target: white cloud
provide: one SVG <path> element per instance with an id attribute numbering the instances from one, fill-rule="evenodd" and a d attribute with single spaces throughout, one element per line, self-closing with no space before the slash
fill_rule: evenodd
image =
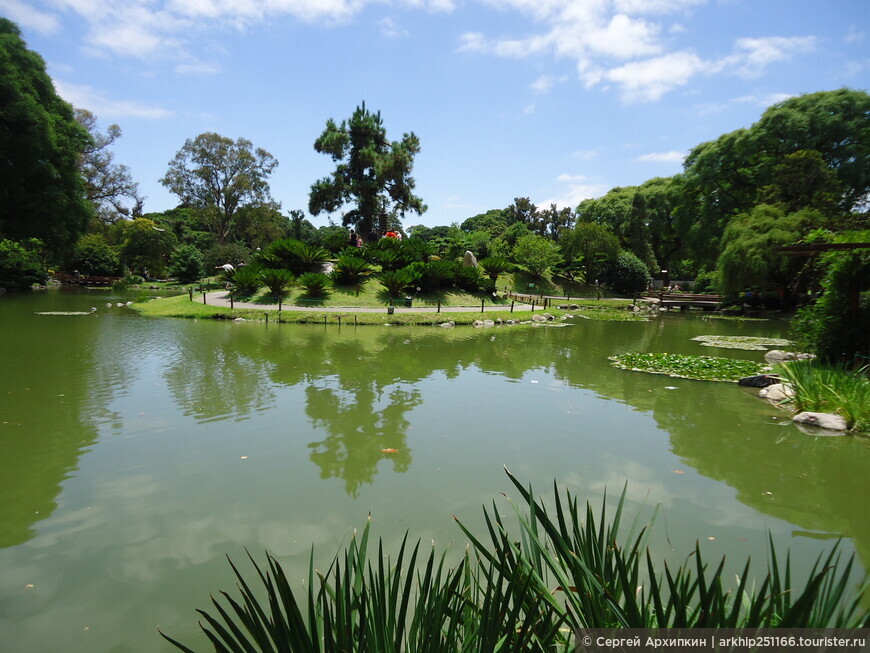
<path id="1" fill-rule="evenodd" d="M 548 207 L 553 203 L 559 208 L 574 208 L 584 200 L 600 196 L 607 192 L 607 187 L 601 184 L 582 183 L 587 181 L 587 177 L 583 175 L 569 174 L 561 174 L 555 179 L 565 185 L 565 188 L 557 195 L 535 203 L 538 206 L 544 206 Z"/>
<path id="2" fill-rule="evenodd" d="M 58 94 L 76 107 L 87 109 L 101 118 L 108 119 L 127 117 L 133 117 L 153 119 L 165 119 L 173 116 L 173 112 L 157 107 L 132 101 L 114 100 L 105 97 L 105 95 L 91 87 L 63 83 L 57 80 L 53 80 Z"/>
<path id="3" fill-rule="evenodd" d="M 487 47 L 484 35 L 479 32 L 471 32 L 460 35 L 460 45 L 457 50 L 461 52 L 487 52 Z"/>
<path id="4" fill-rule="evenodd" d="M 667 151 L 669 152 L 651 153 L 639 156 L 635 160 L 639 162 L 670 163 L 677 163 L 682 164 L 687 153 L 676 151 Z"/>
<path id="5" fill-rule="evenodd" d="M 535 80 L 530 86 L 530 87 L 535 93 L 542 94 L 548 93 L 553 87 L 556 82 L 556 78 L 551 75 L 543 75 Z"/>
<path id="6" fill-rule="evenodd" d="M 854 25 L 852 25 L 843 40 L 847 43 L 859 43 L 863 41 L 865 36 L 864 31 L 859 29 Z"/>
<path id="7" fill-rule="evenodd" d="M 175 70 L 179 75 L 211 75 L 216 74 L 221 71 L 218 66 L 204 62 L 195 60 L 176 65 Z"/>
<path id="8" fill-rule="evenodd" d="M 571 153 L 572 157 L 583 160 L 587 160 L 598 156 L 598 152 L 595 150 L 578 150 Z"/>
<path id="9" fill-rule="evenodd" d="M 53 14 L 40 11 L 23 3 L 18 0 L 2 0 L 0 3 L 0 11 L 6 17 L 21 26 L 35 30 L 43 34 L 53 34 L 57 32 L 59 27 L 59 22 L 57 17 Z"/>
<path id="10" fill-rule="evenodd" d="M 655 101 L 674 88 L 687 84 L 691 77 L 706 68 L 706 64 L 694 53 L 686 52 L 676 52 L 643 61 L 631 62 L 606 72 L 605 77 L 610 81 L 617 83 L 622 89 L 623 98 L 627 101 Z"/>
<path id="11" fill-rule="evenodd" d="M 720 61 L 718 65 L 728 69 L 732 68 L 739 74 L 746 77 L 756 77 L 762 74 L 768 66 L 773 63 L 791 58 L 793 55 L 813 51 L 817 40 L 812 36 L 804 37 L 784 37 L 742 38 L 737 40 L 735 45 L 736 53 Z"/>
<path id="12" fill-rule="evenodd" d="M 523 114 L 525 115 L 529 115 L 535 112 L 536 108 L 536 104 L 532 103 L 524 108 L 523 110 Z"/>
<path id="13" fill-rule="evenodd" d="M 410 36 L 410 32 L 400 27 L 397 21 L 391 17 L 385 17 L 378 22 L 382 35 L 388 38 L 404 38 Z"/>

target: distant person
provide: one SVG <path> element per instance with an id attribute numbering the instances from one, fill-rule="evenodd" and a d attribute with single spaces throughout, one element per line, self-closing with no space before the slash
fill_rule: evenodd
<path id="1" fill-rule="evenodd" d="M 359 246 L 358 243 L 358 236 L 355 231 L 356 230 L 351 230 L 349 236 L 349 245 L 355 247 Z"/>
<path id="2" fill-rule="evenodd" d="M 385 232 L 384 237 L 389 238 L 396 239 L 398 234 L 394 231 L 390 230 L 390 231 Z"/>

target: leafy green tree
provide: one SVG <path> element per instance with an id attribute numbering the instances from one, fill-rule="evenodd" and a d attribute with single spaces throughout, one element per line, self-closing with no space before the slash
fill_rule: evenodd
<path id="1" fill-rule="evenodd" d="M 287 237 L 290 233 L 290 223 L 287 217 L 280 212 L 280 204 L 272 201 L 250 204 L 239 208 L 235 219 L 236 223 L 235 231 L 238 238 L 246 245 L 252 249 L 264 247 L 274 240 Z"/>
<path id="2" fill-rule="evenodd" d="M 468 232 L 482 231 L 487 233 L 491 237 L 496 237 L 504 232 L 508 225 L 508 222 L 503 209 L 493 209 L 469 218 L 462 222 L 460 227 L 463 231 Z"/>
<path id="3" fill-rule="evenodd" d="M 114 154 L 109 148 L 121 135 L 121 128 L 116 124 L 110 125 L 104 135 L 97 130 L 97 117 L 88 110 L 75 108 L 75 118 L 90 134 L 90 142 L 83 152 L 80 163 L 87 199 L 93 204 L 97 217 L 105 223 L 113 223 L 123 217 L 140 217 L 134 214 L 141 207 L 144 200 L 139 193 L 138 184 L 133 180 L 128 167 L 114 162 Z"/>
<path id="4" fill-rule="evenodd" d="M 73 253 L 72 264 L 73 268 L 86 275 L 107 276 L 117 275 L 120 270 L 120 258 L 117 250 L 107 243 L 106 239 L 101 234 L 90 234 L 81 237 L 76 245 Z"/>
<path id="5" fill-rule="evenodd" d="M 90 142 L 89 132 L 75 120 L 72 107 L 57 95 L 42 58 L 35 52 L 28 50 L 17 26 L 6 18 L 0 18 L 0 236 L 19 241 L 32 237 L 41 239 L 50 251 L 56 253 L 68 252 L 85 229 L 93 211 L 85 196 L 85 188 L 79 166 L 80 158 Z"/>
<path id="6" fill-rule="evenodd" d="M 294 209 L 289 212 L 290 227 L 289 230 L 289 236 L 302 242 L 313 243 L 317 241 L 317 230 L 311 222 L 305 218 L 305 214 L 302 210 Z"/>
<path id="7" fill-rule="evenodd" d="M 134 271 L 140 271 L 147 268 L 151 276 L 159 276 L 164 274 L 167 262 L 177 243 L 173 233 L 168 229 L 160 227 L 150 219 L 138 218 L 131 221 L 126 220 L 120 221 L 114 224 L 110 233 L 111 239 L 119 248 L 123 265 Z"/>
<path id="8" fill-rule="evenodd" d="M 838 362 L 859 366 L 870 357 L 870 249 L 857 249 L 848 251 L 837 251 L 824 254 L 822 262 L 826 272 L 821 284 L 823 293 L 817 301 L 799 310 L 792 323 L 792 337 L 800 350 L 814 353 L 825 362 Z M 847 233 L 837 238 L 837 242 L 850 242 L 867 243 L 870 239 L 870 231 Z"/>
<path id="9" fill-rule="evenodd" d="M 349 233 L 347 229 L 343 227 L 333 224 L 319 227 L 316 232 L 315 244 L 331 253 L 336 253 L 342 250 L 348 243 L 348 237 Z"/>
<path id="10" fill-rule="evenodd" d="M 404 134 L 401 141 L 388 142 L 380 112 L 370 113 L 363 104 L 357 107 L 351 118 L 337 125 L 332 118 L 327 121 L 325 129 L 315 142 L 314 147 L 317 152 L 329 155 L 336 164 L 336 170 L 330 175 L 312 184 L 308 209 L 314 216 L 324 212 L 332 213 L 349 204 L 354 205 L 342 217 L 344 226 L 354 225 L 357 231 L 368 239 L 376 230 L 381 233 L 387 229 L 390 214 L 397 214 L 402 217 L 409 211 L 422 214 L 427 208 L 421 199 L 414 194 L 415 181 L 411 175 L 414 157 L 420 150 L 419 138 L 412 132 Z"/>
<path id="11" fill-rule="evenodd" d="M 171 276 L 176 278 L 179 283 L 191 283 L 203 278 L 204 266 L 201 252 L 195 247 L 191 245 L 182 245 L 175 249 L 169 259 L 168 272 Z"/>
<path id="12" fill-rule="evenodd" d="M 43 244 L 37 239 L 29 239 L 21 243 L 4 238 L 0 243 L 0 288 L 9 289 L 25 289 L 30 287 L 34 284 L 45 284 L 48 274 L 39 251 Z"/>
<path id="13" fill-rule="evenodd" d="M 571 231 L 566 233 L 560 241 L 563 257 L 569 262 L 581 258 L 586 281 L 590 283 L 599 280 L 603 280 L 606 271 L 611 261 L 615 260 L 619 253 L 620 247 L 619 241 L 615 234 L 605 225 L 594 222 L 579 222 Z"/>
<path id="14" fill-rule="evenodd" d="M 718 260 L 717 269 L 722 290 L 727 293 L 740 291 L 748 287 L 772 285 L 787 287 L 794 278 L 803 262 L 776 250 L 777 247 L 793 244 L 799 241 L 804 234 L 817 225 L 821 218 L 818 212 L 808 209 L 786 215 L 781 208 L 769 205 L 758 205 L 749 212 L 736 215 L 727 226 L 722 240 L 723 250 Z"/>
<path id="15" fill-rule="evenodd" d="M 644 291 L 649 287 L 650 275 L 646 264 L 630 251 L 622 251 L 611 264 L 607 274 L 608 282 L 614 290 L 621 293 L 630 294 Z"/>
<path id="16" fill-rule="evenodd" d="M 268 178 L 279 163 L 270 153 L 261 148 L 254 149 L 252 142 L 240 137 L 236 141 L 212 132 L 207 132 L 188 140 L 169 163 L 169 168 L 160 182 L 184 203 L 201 211 L 203 220 L 220 246 L 229 242 L 236 233 L 236 217 L 241 207 L 252 204 L 265 203 L 270 201 Z"/>
<path id="17" fill-rule="evenodd" d="M 534 278 L 539 278 L 551 267 L 562 259 L 558 245 L 552 241 L 536 234 L 530 234 L 520 238 L 515 245 L 513 252 L 514 261 L 525 267 Z"/>

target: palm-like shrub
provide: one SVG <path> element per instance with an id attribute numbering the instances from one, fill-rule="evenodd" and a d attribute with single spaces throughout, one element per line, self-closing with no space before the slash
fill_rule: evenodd
<path id="1" fill-rule="evenodd" d="M 234 293 L 243 296 L 249 296 L 255 294 L 259 288 L 263 286 L 263 281 L 260 275 L 261 269 L 255 265 L 246 265 L 225 273 L 224 278 L 228 280 L 234 287 Z"/>
<path id="2" fill-rule="evenodd" d="M 287 269 L 297 275 L 307 272 L 318 272 L 329 256 L 329 252 L 318 246 L 309 244 L 292 238 L 275 240 L 259 254 L 258 258 L 268 267 L 279 267 Z"/>
<path id="3" fill-rule="evenodd" d="M 378 250 L 374 258 L 381 267 L 383 271 L 391 271 L 399 269 L 405 266 L 398 252 L 394 249 Z"/>
<path id="4" fill-rule="evenodd" d="M 206 623 L 201 625 L 216 650 L 347 651 L 575 651 L 575 638 L 582 628 L 844 628 L 867 627 L 870 617 L 850 579 L 853 557 L 841 567 L 836 545 L 827 556 L 819 556 L 803 587 L 792 587 L 789 559 L 783 574 L 771 542 L 768 573 L 755 588 L 747 562 L 733 592 L 724 570 L 724 559 L 715 567 L 707 568 L 698 543 L 686 562 L 658 573 L 643 530 L 635 537 L 623 537 L 619 531 L 625 495 L 609 523 L 603 503 L 598 521 L 588 502 L 583 513 L 569 492 L 555 492 L 555 507 L 550 509 L 507 472 L 526 506 L 514 508 L 520 528 L 508 529 L 495 505 L 484 513 L 490 539 L 480 539 L 458 521 L 476 553 L 467 553 L 452 570 L 433 550 L 418 563 L 420 543 L 410 549 L 405 538 L 394 561 L 385 555 L 380 541 L 375 555 L 368 554 L 369 525 L 335 558 L 325 573 L 316 572 L 312 553 L 305 594 L 296 595 L 279 563 L 271 555 L 264 570 L 251 559 L 257 576 L 265 586 L 265 601 L 231 561 L 242 597 L 241 602 L 224 592 L 212 600 L 217 614 L 199 610 Z M 192 650 L 163 634 L 180 650 Z"/>
<path id="5" fill-rule="evenodd" d="M 498 256 L 490 256 L 479 261 L 479 266 L 483 271 L 493 282 L 497 281 L 499 275 L 505 273 L 512 271 L 514 267 L 506 258 Z"/>
<path id="6" fill-rule="evenodd" d="M 374 271 L 373 267 L 363 259 L 355 256 L 349 256 L 343 255 L 338 258 L 331 274 L 334 283 L 341 285 L 361 285 Z"/>
<path id="7" fill-rule="evenodd" d="M 402 295 L 407 288 L 413 283 L 413 278 L 406 268 L 406 269 L 386 271 L 378 275 L 378 279 L 385 289 L 389 297 L 394 298 Z"/>
<path id="8" fill-rule="evenodd" d="M 287 269 L 265 268 L 260 273 L 260 277 L 264 285 L 268 288 L 270 296 L 275 297 L 283 297 L 294 281 L 294 275 Z"/>
<path id="9" fill-rule="evenodd" d="M 407 268 L 418 277 L 416 283 L 426 292 L 432 292 L 440 289 L 449 288 L 454 285 L 459 266 L 450 261 L 437 260 L 424 263 L 418 262 L 411 265 Z"/>
<path id="10" fill-rule="evenodd" d="M 297 281 L 299 286 L 303 288 L 306 294 L 310 297 L 322 297 L 327 295 L 331 280 L 329 276 L 323 273 L 317 272 L 306 272 L 299 276 Z"/>

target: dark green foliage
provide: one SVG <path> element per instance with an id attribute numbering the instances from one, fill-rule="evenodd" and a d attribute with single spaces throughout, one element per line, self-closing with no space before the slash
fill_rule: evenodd
<path id="1" fill-rule="evenodd" d="M 73 108 L 57 94 L 42 57 L 27 48 L 16 25 L 5 18 L 0 18 L 0 237 L 21 241 L 30 237 L 42 239 L 49 251 L 56 253 L 68 252 L 84 230 L 94 211 L 85 198 L 85 186 L 79 167 L 81 156 L 91 141 L 87 130 L 75 120 Z"/>
<path id="2" fill-rule="evenodd" d="M 504 257 L 488 257 L 479 261 L 480 267 L 493 283 L 497 282 L 499 275 L 511 272 L 514 268 L 513 264 Z"/>
<path id="3" fill-rule="evenodd" d="M 416 262 L 407 267 L 408 272 L 416 285 L 420 287 L 423 292 L 433 292 L 438 290 L 450 288 L 454 285 L 457 274 L 460 267 L 457 263 L 450 261 L 435 260 L 427 263 Z"/>
<path id="4" fill-rule="evenodd" d="M 107 276 L 116 276 L 120 270 L 120 262 L 118 251 L 107 243 L 104 237 L 98 234 L 90 234 L 80 238 L 75 247 L 71 264 L 72 268 L 77 270 L 84 275 Z"/>
<path id="5" fill-rule="evenodd" d="M 249 249 L 240 243 L 230 243 L 223 245 L 217 245 L 205 251 L 203 256 L 206 274 L 214 274 L 216 269 L 225 264 L 237 265 L 243 262 L 248 263 L 251 259 L 251 253 Z"/>
<path id="6" fill-rule="evenodd" d="M 204 269 L 201 252 L 195 247 L 191 245 L 182 245 L 174 250 L 169 260 L 168 273 L 175 278 L 181 283 L 192 283 L 202 278 Z"/>
<path id="7" fill-rule="evenodd" d="M 260 274 L 262 269 L 258 266 L 252 264 L 239 267 L 224 274 L 224 278 L 232 284 L 234 294 L 241 296 L 250 296 L 255 294 L 263 285 L 263 280 Z"/>
<path id="8" fill-rule="evenodd" d="M 698 273 L 694 281 L 692 291 L 696 293 L 717 293 L 719 290 L 719 275 L 714 271 L 707 271 Z"/>
<path id="9" fill-rule="evenodd" d="M 791 563 L 787 557 L 784 574 L 771 541 L 768 574 L 754 587 L 748 560 L 732 589 L 724 571 L 724 559 L 712 568 L 704 562 L 701 545 L 697 543 L 684 564 L 656 566 L 646 545 L 647 527 L 627 537 L 620 532 L 625 496 L 624 492 L 613 517 L 607 518 L 605 497 L 598 516 L 589 503 L 582 512 L 575 496 L 554 486 L 554 508 L 548 506 L 507 472 L 522 500 L 513 506 L 519 528 L 509 528 L 495 502 L 483 511 L 489 537 L 479 538 L 457 520 L 472 548 L 451 568 L 431 548 L 427 557 L 421 554 L 419 541 L 411 548 L 405 536 L 395 559 L 386 555 L 380 540 L 376 551 L 369 553 L 369 523 L 332 562 L 324 573 L 316 570 L 312 551 L 305 591 L 296 594 L 279 562 L 270 555 L 264 570 L 251 558 L 255 576 L 264 585 L 255 592 L 237 566 L 230 561 L 238 582 L 239 600 L 226 592 L 212 599 L 215 614 L 200 609 L 203 630 L 217 651 L 355 652 L 370 651 L 493 651 L 566 652 L 578 650 L 574 637 L 581 628 L 771 628 L 866 627 L 870 617 L 850 586 L 853 558 L 841 565 L 836 546 L 827 556 L 819 556 L 803 586 L 791 586 Z M 192 650 L 161 632 L 174 646 L 185 651 Z"/>
<path id="10" fill-rule="evenodd" d="M 268 289 L 270 297 L 282 297 L 286 295 L 289 287 L 294 283 L 295 279 L 292 273 L 285 269 L 266 268 L 261 270 L 260 277 L 263 283 Z"/>
<path id="11" fill-rule="evenodd" d="M 591 284 L 597 280 L 603 281 L 607 269 L 612 261 L 616 259 L 620 250 L 619 240 L 609 227 L 595 222 L 578 222 L 574 229 L 564 235 L 560 242 L 564 259 L 571 261 L 581 257 L 586 281 Z"/>
<path id="12" fill-rule="evenodd" d="M 315 216 L 324 211 L 332 213 L 351 203 L 355 207 L 343 215 L 344 226 L 353 225 L 365 239 L 373 232 L 382 233 L 388 228 L 390 214 L 402 216 L 409 211 L 421 214 L 427 209 L 421 199 L 413 194 L 415 182 L 411 174 L 414 156 L 420 151 L 420 141 L 414 133 L 404 134 L 401 141 L 388 142 L 380 113 L 370 113 L 363 104 L 357 107 L 351 118 L 338 125 L 331 119 L 327 120 L 326 128 L 313 145 L 317 152 L 329 155 L 337 166 L 330 176 L 320 179 L 312 185 L 308 210 Z"/>
<path id="13" fill-rule="evenodd" d="M 620 253 L 612 264 L 607 274 L 608 283 L 617 292 L 628 294 L 643 292 L 648 288 L 651 278 L 647 267 L 637 256 L 630 252 L 624 251 Z"/>
<path id="14" fill-rule="evenodd" d="M 165 271 L 166 261 L 177 245 L 174 235 L 170 230 L 160 227 L 151 220 L 143 218 L 137 218 L 131 221 L 125 220 L 114 223 L 109 232 L 112 242 L 116 243 L 120 250 L 122 264 L 132 270 L 139 271 L 147 268 L 152 276 L 162 276 Z"/>
<path id="15" fill-rule="evenodd" d="M 291 238 L 276 240 L 266 247 L 258 257 L 267 267 L 280 267 L 289 270 L 298 276 L 307 272 L 316 272 L 320 270 L 330 254 L 320 246 L 299 241 Z"/>
<path id="16" fill-rule="evenodd" d="M 338 259 L 334 266 L 332 273 L 332 278 L 335 284 L 340 285 L 361 285 L 374 271 L 371 265 L 362 258 L 356 256 L 342 255 Z"/>
<path id="17" fill-rule="evenodd" d="M 38 239 L 31 239 L 21 243 L 3 238 L 0 242 L 0 288 L 11 289 L 25 289 L 35 284 L 45 284 L 48 275 L 39 251 L 42 245 Z"/>
<path id="18" fill-rule="evenodd" d="M 316 244 L 331 253 L 336 253 L 348 244 L 348 231 L 343 227 L 335 225 L 329 225 L 318 228 L 315 235 Z"/>
<path id="19" fill-rule="evenodd" d="M 385 289 L 389 297 L 394 298 L 401 296 L 411 284 L 415 282 L 417 277 L 408 267 L 404 269 L 382 272 L 378 277 L 379 281 Z"/>
<path id="20" fill-rule="evenodd" d="M 304 289 L 305 293 L 308 297 L 322 297 L 328 295 L 331 282 L 330 277 L 325 274 L 317 272 L 305 272 L 298 277 L 298 284 Z"/>
<path id="21" fill-rule="evenodd" d="M 823 264 L 827 269 L 821 284 L 823 294 L 819 299 L 799 311 L 792 323 L 791 338 L 799 349 L 815 353 L 822 361 L 854 364 L 870 356 L 870 250 L 860 249 L 850 251 L 826 253 L 823 258 Z M 842 238 L 867 243 L 868 232 L 858 233 L 852 238 Z"/>

